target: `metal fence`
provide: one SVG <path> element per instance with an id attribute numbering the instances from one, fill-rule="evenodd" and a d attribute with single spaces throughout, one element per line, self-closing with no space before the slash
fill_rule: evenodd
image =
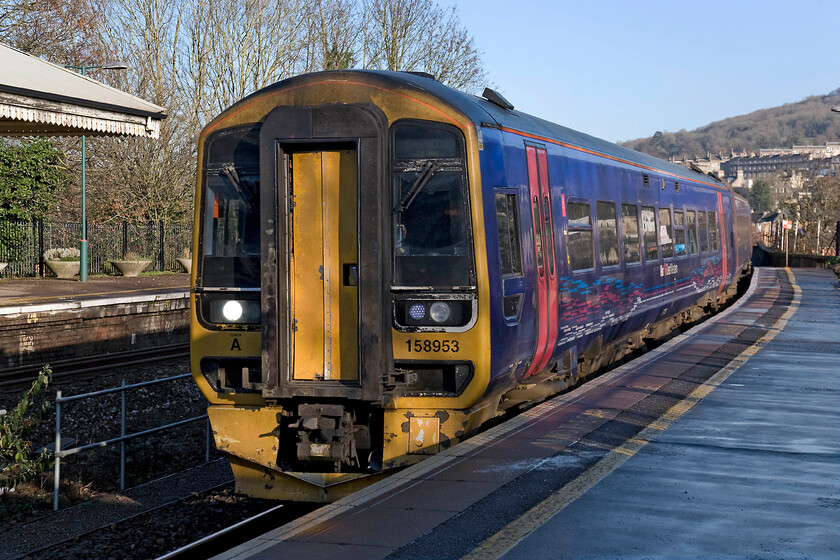
<path id="1" fill-rule="evenodd" d="M 120 490 L 125 490 L 125 471 L 126 461 L 125 442 L 134 439 L 154 434 L 169 429 L 200 421 L 206 422 L 205 462 L 210 462 L 211 442 L 211 433 L 209 420 L 206 414 L 185 419 L 179 421 L 129 434 L 126 433 L 126 391 L 132 390 L 157 384 L 171 382 L 192 377 L 190 373 L 129 385 L 125 385 L 125 379 L 119 387 L 66 397 L 62 397 L 62 391 L 56 391 L 55 408 L 55 420 L 56 424 L 54 449 L 54 498 L 53 509 L 57 512 L 59 505 L 59 493 L 61 469 L 61 459 L 81 452 L 116 444 L 120 444 L 120 467 L 119 484 Z M 62 434 L 61 429 L 61 405 L 64 403 L 112 394 L 117 392 L 121 394 L 120 436 L 68 449 L 61 449 Z"/>
<path id="2" fill-rule="evenodd" d="M 158 222 L 133 223 L 129 222 L 101 224 L 89 221 L 87 229 L 90 274 L 118 274 L 110 261 L 122 258 L 132 252 L 139 258 L 154 260 L 150 270 L 163 271 L 180 271 L 181 267 L 176 260 L 190 250 L 192 242 L 192 224 Z M 81 236 L 81 222 L 59 222 L 36 219 L 32 220 L 0 220 L 0 262 L 8 263 L 4 276 L 43 276 L 51 274 L 45 266 L 43 255 L 46 250 L 64 247 L 79 247 Z"/>

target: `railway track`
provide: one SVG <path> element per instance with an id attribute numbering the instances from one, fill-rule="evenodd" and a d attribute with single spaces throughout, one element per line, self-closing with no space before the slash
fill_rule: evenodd
<path id="1" fill-rule="evenodd" d="M 23 555 L 31 560 L 90 557 L 91 551 L 97 551 L 96 557 L 135 559 L 159 558 L 164 559 L 205 558 L 213 556 L 304 515 L 315 509 L 318 504 L 283 503 L 233 496 L 232 491 L 233 482 L 226 482 L 180 499 L 172 500 L 142 512 L 27 552 Z"/>
<path id="2" fill-rule="evenodd" d="M 257 536 L 279 526 L 275 514 L 279 514 L 284 507 L 288 513 L 289 509 L 286 504 L 281 504 L 243 520 L 232 525 L 158 557 L 156 560 L 179 560 L 189 558 L 208 558 L 228 550 Z M 283 516 L 282 524 L 290 521 L 287 516 Z"/>
<path id="3" fill-rule="evenodd" d="M 111 369 L 117 366 L 123 367 L 157 362 L 189 356 L 189 343 L 179 343 L 155 347 L 90 356 L 53 362 L 49 364 L 53 372 L 53 382 L 60 382 L 64 380 L 82 378 L 86 375 L 96 373 Z M 0 369 L 0 388 L 13 388 L 18 385 L 25 385 L 31 383 L 36 377 L 43 365 L 28 365 L 12 368 Z"/>

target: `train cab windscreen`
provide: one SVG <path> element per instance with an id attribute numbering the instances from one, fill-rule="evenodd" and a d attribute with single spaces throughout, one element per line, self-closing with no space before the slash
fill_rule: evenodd
<path id="1" fill-rule="evenodd" d="M 394 286 L 421 288 L 466 287 L 471 285 L 471 255 L 463 137 L 460 132 L 450 126 L 411 122 L 396 124 L 393 131 L 394 229 Z"/>
<path id="2" fill-rule="evenodd" d="M 259 183 L 259 129 L 247 128 L 223 131 L 208 139 L 206 146 L 204 173 L 203 219 L 201 237 L 202 252 L 198 283 L 205 287 L 260 288 Z"/>

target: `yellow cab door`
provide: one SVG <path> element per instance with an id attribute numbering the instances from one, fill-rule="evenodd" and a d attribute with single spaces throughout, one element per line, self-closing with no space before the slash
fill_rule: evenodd
<path id="1" fill-rule="evenodd" d="M 290 206 L 289 275 L 289 316 L 290 324 L 289 373 L 292 381 L 338 381 L 351 384 L 358 381 L 358 279 L 357 256 L 357 162 L 355 150 L 292 152 L 289 159 Z"/>

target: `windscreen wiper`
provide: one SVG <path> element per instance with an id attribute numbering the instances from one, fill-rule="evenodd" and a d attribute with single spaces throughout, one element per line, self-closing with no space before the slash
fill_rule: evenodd
<path id="1" fill-rule="evenodd" d="M 233 165 L 227 165 L 222 168 L 222 170 L 225 175 L 231 182 L 235 186 L 237 190 L 241 191 L 241 183 L 239 175 L 236 169 Z"/>
<path id="2" fill-rule="evenodd" d="M 421 191 L 435 173 L 437 166 L 436 161 L 428 161 L 422 167 L 418 176 L 415 180 L 411 187 L 401 201 L 398 211 L 401 212 L 408 209 Z"/>

